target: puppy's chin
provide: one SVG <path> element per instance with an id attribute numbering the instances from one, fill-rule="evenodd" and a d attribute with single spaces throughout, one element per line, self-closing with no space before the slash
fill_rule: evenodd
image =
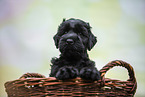
<path id="1" fill-rule="evenodd" d="M 72 60 L 78 60 L 82 58 L 82 53 L 84 52 L 82 47 L 78 48 L 77 48 L 73 46 L 67 46 L 67 45 L 63 47 L 59 47 L 61 48 L 59 49 L 61 53 L 61 55 L 65 57 L 65 59 Z"/>
<path id="2" fill-rule="evenodd" d="M 65 51 L 61 54 L 63 54 L 64 57 L 65 55 L 65 59 L 74 60 L 76 60 L 81 59 L 82 55 L 81 53 L 76 51 L 70 50 L 66 51 Z"/>

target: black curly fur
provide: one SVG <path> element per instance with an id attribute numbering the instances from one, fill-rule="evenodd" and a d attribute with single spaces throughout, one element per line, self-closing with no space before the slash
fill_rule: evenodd
<path id="1" fill-rule="evenodd" d="M 52 63 L 50 77 L 55 77 L 60 80 L 71 79 L 78 77 L 80 77 L 84 79 L 93 80 L 98 80 L 100 79 L 100 75 L 99 71 L 95 67 L 95 62 L 90 60 L 87 53 L 87 50 L 91 50 L 96 43 L 97 41 L 96 37 L 92 34 L 90 25 L 87 23 L 79 19 L 74 19 L 72 18 L 68 20 L 63 20 L 63 21 L 60 25 L 57 33 L 54 37 L 55 44 L 58 49 L 59 49 L 61 53 L 59 58 L 52 58 L 51 63 Z"/>

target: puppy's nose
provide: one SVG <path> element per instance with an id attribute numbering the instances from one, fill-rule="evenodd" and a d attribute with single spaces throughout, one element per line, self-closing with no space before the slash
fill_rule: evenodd
<path id="1" fill-rule="evenodd" d="M 73 39 L 67 39 L 66 42 L 68 44 L 73 44 L 74 43 Z"/>

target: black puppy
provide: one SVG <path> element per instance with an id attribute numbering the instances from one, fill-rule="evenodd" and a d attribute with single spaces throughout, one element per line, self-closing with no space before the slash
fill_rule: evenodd
<path id="1" fill-rule="evenodd" d="M 91 32 L 91 28 L 89 24 L 79 19 L 74 19 L 72 18 L 68 20 L 63 20 L 63 21 L 60 25 L 57 33 L 54 37 L 55 44 L 58 49 L 59 47 L 59 49 L 61 53 L 59 58 L 54 58 L 50 61 L 52 62 L 51 69 L 50 77 L 55 77 L 60 80 L 71 79 L 78 77 L 80 77 L 84 79 L 93 80 L 98 80 L 100 79 L 100 75 L 99 71 L 95 67 L 95 63 L 89 59 L 87 52 L 87 50 L 91 50 L 96 43 L 97 42 L 96 38 Z"/>

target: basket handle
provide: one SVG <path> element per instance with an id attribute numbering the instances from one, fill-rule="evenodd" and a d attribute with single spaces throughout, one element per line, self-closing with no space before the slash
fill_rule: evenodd
<path id="1" fill-rule="evenodd" d="M 119 66 L 124 67 L 128 70 L 129 77 L 128 81 L 134 81 L 132 82 L 136 83 L 136 80 L 133 67 L 128 63 L 121 60 L 114 60 L 116 61 L 112 61 L 110 62 L 106 65 L 100 70 L 101 75 L 101 79 L 104 83 L 104 76 L 108 70 L 109 70 L 115 66 Z"/>
<path id="2" fill-rule="evenodd" d="M 26 73 L 22 75 L 19 79 L 32 78 L 45 78 L 45 76 L 41 74 L 37 73 Z"/>

